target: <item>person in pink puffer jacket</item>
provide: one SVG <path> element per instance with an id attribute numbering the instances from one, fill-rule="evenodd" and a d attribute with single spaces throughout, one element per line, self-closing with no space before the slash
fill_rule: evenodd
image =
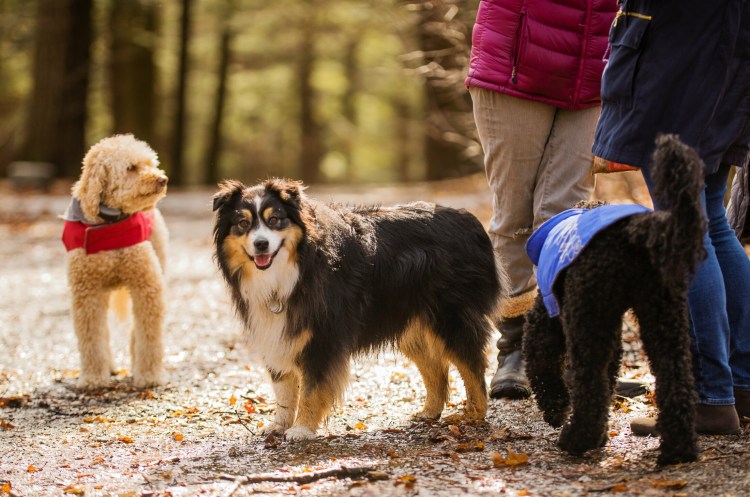
<path id="1" fill-rule="evenodd" d="M 506 266 L 510 279 L 510 298 L 502 311 L 502 320 L 498 325 L 502 336 L 497 344 L 499 366 L 490 386 L 490 397 L 522 398 L 531 395 L 521 353 L 523 316 L 533 303 L 536 292 L 536 281 L 533 266 L 525 251 L 525 244 L 532 231 L 548 219 L 590 196 L 595 184 L 591 171 L 593 138 L 600 109 L 600 84 L 609 31 L 617 10 L 617 0 L 481 0 L 473 30 L 470 66 L 465 83 L 471 94 L 476 125 L 483 149 L 486 173 L 493 196 L 493 214 L 489 229 L 494 247 Z"/>

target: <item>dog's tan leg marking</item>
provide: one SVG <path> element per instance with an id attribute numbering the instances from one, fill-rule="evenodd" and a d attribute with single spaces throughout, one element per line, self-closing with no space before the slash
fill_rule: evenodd
<path id="1" fill-rule="evenodd" d="M 426 398 L 424 408 L 414 416 L 420 418 L 439 419 L 448 398 L 448 372 L 449 364 L 446 357 L 445 347 L 439 339 L 432 332 L 428 331 L 419 323 L 414 323 L 399 341 L 399 347 L 403 354 L 415 363 L 423 379 L 426 389 Z"/>
<path id="2" fill-rule="evenodd" d="M 326 382 L 322 382 L 312 387 L 304 385 L 306 379 L 302 378 L 302 385 L 301 394 L 297 417 L 292 427 L 285 432 L 285 439 L 290 440 L 305 440 L 314 438 L 319 425 L 335 403 L 341 399 L 349 378 L 349 364 L 348 359 L 336 370 L 330 372 Z"/>
<path id="3" fill-rule="evenodd" d="M 487 391 L 485 381 L 483 374 L 486 368 L 486 361 L 482 364 L 478 365 L 474 364 L 468 364 L 453 356 L 451 360 L 455 365 L 461 376 L 465 386 L 467 399 L 464 411 L 464 415 L 467 419 L 474 420 L 483 420 L 487 411 Z"/>
<path id="4" fill-rule="evenodd" d="M 75 332 L 77 337 L 81 366 L 78 382 L 78 387 L 88 389 L 109 386 L 112 367 L 112 357 L 108 341 L 109 335 L 107 324 L 108 292 L 93 282 L 85 279 L 78 281 L 73 276 L 71 280 L 72 302 L 72 314 Z"/>
<path id="5" fill-rule="evenodd" d="M 163 333 L 165 315 L 164 284 L 156 254 L 150 246 L 142 244 L 133 247 L 128 256 L 131 260 L 126 282 L 132 297 L 134 326 L 131 340 L 132 348 L 131 352 L 133 359 L 132 372 L 135 386 L 140 387 L 152 386 L 161 383 L 163 374 Z"/>
<path id="6" fill-rule="evenodd" d="M 276 411 L 273 423 L 272 423 L 263 430 L 265 434 L 272 433 L 282 433 L 293 425 L 296 417 L 299 398 L 299 378 L 296 372 L 289 372 L 283 374 L 275 379 L 272 384 L 276 400 Z"/>

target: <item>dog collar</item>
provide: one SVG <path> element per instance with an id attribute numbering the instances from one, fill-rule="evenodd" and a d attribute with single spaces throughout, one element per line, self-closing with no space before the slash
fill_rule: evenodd
<path id="1" fill-rule="evenodd" d="M 154 217 L 154 211 L 146 211 L 136 213 L 120 221 L 111 223 L 93 224 L 87 224 L 81 221 L 65 220 L 62 236 L 62 241 L 68 251 L 83 247 L 88 255 L 99 252 L 128 247 L 140 243 L 149 239 L 153 231 Z"/>

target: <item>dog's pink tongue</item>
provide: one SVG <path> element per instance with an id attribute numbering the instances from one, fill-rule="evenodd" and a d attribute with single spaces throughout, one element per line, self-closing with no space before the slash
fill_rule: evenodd
<path id="1" fill-rule="evenodd" d="M 272 257 L 271 254 L 259 254 L 254 256 L 254 258 L 255 262 L 258 267 L 264 267 L 268 266 L 271 262 Z"/>

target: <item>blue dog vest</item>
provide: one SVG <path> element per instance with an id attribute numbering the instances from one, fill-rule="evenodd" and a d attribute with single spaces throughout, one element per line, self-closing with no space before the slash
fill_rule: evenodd
<path id="1" fill-rule="evenodd" d="M 549 315 L 553 317 L 559 315 L 559 307 L 553 289 L 556 278 L 561 271 L 571 264 L 596 234 L 618 220 L 637 214 L 651 211 L 651 209 L 635 204 L 623 204 L 621 205 L 606 205 L 592 209 L 572 209 L 564 211 L 543 223 L 529 238 L 526 245 L 527 255 L 537 267 L 537 283 Z"/>

